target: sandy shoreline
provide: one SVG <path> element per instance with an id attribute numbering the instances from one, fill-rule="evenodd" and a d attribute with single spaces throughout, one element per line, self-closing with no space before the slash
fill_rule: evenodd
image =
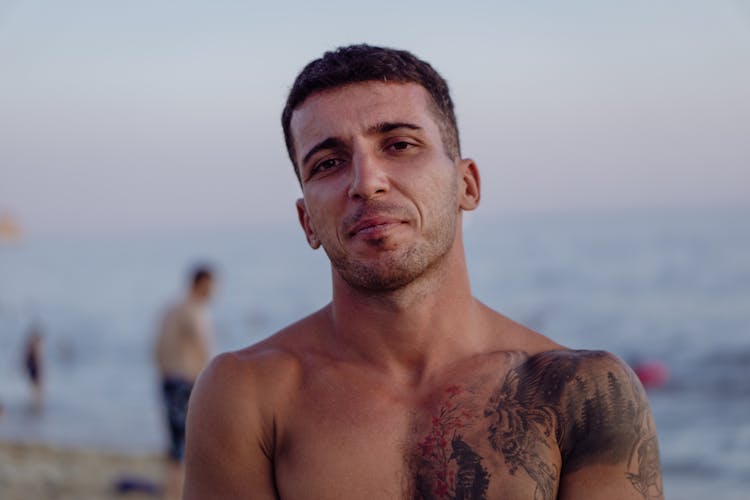
<path id="1" fill-rule="evenodd" d="M 4 500 L 51 500 L 148 499 L 161 498 L 158 494 L 132 490 L 125 493 L 117 491 L 116 485 L 122 480 L 133 480 L 132 484 L 156 487 L 160 484 L 164 465 L 163 457 L 156 455 L 134 455 L 78 449 L 64 448 L 38 444 L 0 442 L 0 497 Z"/>

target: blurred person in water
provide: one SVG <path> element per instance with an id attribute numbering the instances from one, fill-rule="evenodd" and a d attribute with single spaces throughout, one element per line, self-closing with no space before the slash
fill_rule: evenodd
<path id="1" fill-rule="evenodd" d="M 168 308 L 160 323 L 155 349 L 155 358 L 160 377 L 160 381 L 169 438 L 168 459 L 169 463 L 166 477 L 165 498 L 181 498 L 186 418 L 189 398 L 196 379 L 209 360 L 213 349 L 213 335 L 207 308 L 214 291 L 214 272 L 209 266 L 200 265 L 193 268 L 187 293 L 182 300 Z"/>
<path id="2" fill-rule="evenodd" d="M 31 386 L 31 407 L 32 411 L 37 412 L 41 411 L 44 397 L 43 376 L 43 337 L 40 327 L 35 324 L 32 325 L 26 338 L 23 360 L 25 371 Z"/>

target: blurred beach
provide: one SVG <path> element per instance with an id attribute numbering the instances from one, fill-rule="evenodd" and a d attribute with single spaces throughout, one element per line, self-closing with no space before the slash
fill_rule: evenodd
<path id="1" fill-rule="evenodd" d="M 27 234 L 22 240 L 0 245 L 0 402 L 5 410 L 0 420 L 0 498 L 113 498 L 115 482 L 131 476 L 158 483 L 161 472 L 165 435 L 151 350 L 157 321 L 165 306 L 183 293 L 186 271 L 195 260 L 214 262 L 218 270 L 218 292 L 212 311 L 220 351 L 249 345 L 328 302 L 331 293 L 326 255 L 308 250 L 301 232 L 292 227 L 239 227 L 197 231 L 131 232 L 123 235 Z M 611 350 L 633 365 L 653 361 L 669 370 L 668 380 L 648 391 L 659 431 L 667 499 L 745 498 L 750 479 L 750 206 L 721 208 L 559 213 L 493 216 L 479 212 L 466 218 L 466 246 L 475 295 L 490 306 L 570 347 Z M 45 399 L 41 411 L 33 412 L 22 360 L 24 338 L 33 324 L 44 333 Z"/>
<path id="2" fill-rule="evenodd" d="M 156 496 L 149 491 L 128 490 L 127 477 L 134 478 L 140 482 L 155 485 L 160 481 L 164 462 L 159 456 L 140 454 L 118 454 L 78 448 L 63 448 L 50 446 L 0 442 L 0 492 L 2 500 L 35 500 L 39 499 L 74 500 L 92 500 L 116 498 L 126 494 L 128 499 L 137 500 L 152 498 Z M 117 489 L 119 482 L 124 486 L 123 491 Z"/>

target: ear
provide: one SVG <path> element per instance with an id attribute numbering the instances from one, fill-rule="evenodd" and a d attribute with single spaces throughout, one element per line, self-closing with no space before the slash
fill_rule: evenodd
<path id="1" fill-rule="evenodd" d="M 314 249 L 320 248 L 320 242 L 315 234 L 315 230 L 312 226 L 303 198 L 299 198 L 296 202 L 298 217 L 300 224 L 304 232 L 309 245 Z"/>
<path id="2" fill-rule="evenodd" d="M 470 159 L 461 159 L 458 163 L 458 172 L 461 177 L 458 184 L 459 188 L 459 205 L 462 210 L 470 211 L 475 209 L 478 205 L 480 200 L 480 177 L 476 163 Z"/>

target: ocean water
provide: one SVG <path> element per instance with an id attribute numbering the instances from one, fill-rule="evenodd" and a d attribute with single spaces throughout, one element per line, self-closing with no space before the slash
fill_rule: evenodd
<path id="1" fill-rule="evenodd" d="M 492 307 L 571 347 L 610 350 L 628 361 L 655 360 L 667 367 L 671 375 L 666 385 L 648 391 L 660 438 L 666 495 L 669 499 L 746 498 L 750 482 L 750 206 L 703 209 L 677 209 L 495 216 L 478 212 L 466 219 L 465 239 L 474 294 Z M 219 350 L 236 349 L 257 341 L 290 322 L 324 305 L 330 297 L 329 271 L 324 253 L 310 251 L 297 228 L 247 227 L 233 229 L 136 233 L 112 236 L 32 236 L 22 243 L 0 245 L 0 399 L 6 411 L 0 422 L 0 438 L 86 446 L 127 451 L 161 451 L 165 441 L 151 350 L 156 323 L 164 306 L 182 294 L 186 271 L 195 260 L 210 260 L 219 269 L 219 292 L 212 308 Z M 32 414 L 21 361 L 24 337 L 32 323 L 40 324 L 45 336 L 46 402 L 42 413 Z"/>

